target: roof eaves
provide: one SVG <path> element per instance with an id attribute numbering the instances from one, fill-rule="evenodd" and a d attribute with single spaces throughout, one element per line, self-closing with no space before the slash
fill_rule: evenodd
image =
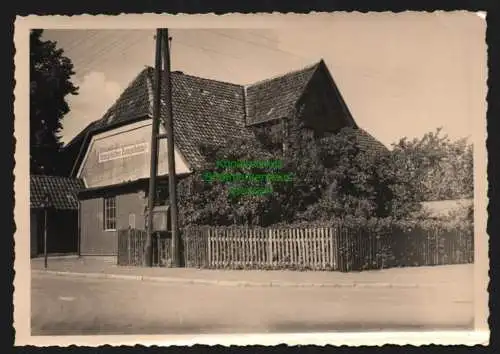
<path id="1" fill-rule="evenodd" d="M 89 131 L 84 135 L 83 140 L 80 146 L 79 151 L 72 168 L 70 173 L 70 177 L 76 177 L 76 172 L 78 169 L 84 154 L 85 146 L 86 146 L 90 135 L 92 131 L 90 128 Z"/>

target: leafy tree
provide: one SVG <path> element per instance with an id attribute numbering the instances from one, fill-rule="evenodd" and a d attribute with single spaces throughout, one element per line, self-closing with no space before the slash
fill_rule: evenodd
<path id="1" fill-rule="evenodd" d="M 415 186 L 418 199 L 422 201 L 457 199 L 462 198 L 471 198 L 473 194 L 473 149 L 466 139 L 462 139 L 455 141 L 450 140 L 447 136 L 442 134 L 442 128 L 426 134 L 421 138 L 410 140 L 403 138 L 397 143 L 393 145 L 393 153 L 400 171 Z"/>
<path id="2" fill-rule="evenodd" d="M 255 140 L 234 139 L 225 146 L 220 148 L 208 146 L 203 147 L 211 162 L 204 171 L 197 171 L 179 183 L 180 225 L 196 224 L 201 225 L 207 224 L 222 225 L 242 224 L 255 225 L 266 224 L 266 220 L 273 211 L 273 204 L 268 195 L 244 195 L 236 196 L 230 195 L 230 190 L 238 185 L 245 187 L 257 186 L 259 184 L 251 181 L 234 183 L 215 180 L 207 181 L 207 173 L 248 174 L 256 174 L 267 173 L 265 169 L 254 167 L 225 169 L 217 166 L 215 162 L 224 160 L 233 161 L 258 161 L 273 160 L 274 156 L 268 152 Z"/>
<path id="3" fill-rule="evenodd" d="M 294 142 L 289 144 L 290 148 L 286 154 L 275 151 L 270 151 L 256 140 L 235 140 L 223 148 L 212 148 L 209 160 L 245 160 L 249 161 L 281 159 L 284 163 L 280 173 L 293 173 L 293 180 L 286 182 L 267 182 L 268 186 L 272 187 L 272 193 L 260 195 L 229 196 L 229 184 L 222 182 L 207 183 L 203 181 L 203 171 L 197 172 L 180 183 L 180 202 L 181 224 L 216 225 L 246 224 L 251 225 L 267 226 L 273 223 L 329 220 L 335 217 L 360 216 L 365 218 L 394 216 L 403 217 L 419 207 L 409 184 L 403 179 L 394 166 L 395 161 L 390 154 L 375 154 L 361 149 L 358 143 L 358 134 L 354 129 L 346 128 L 336 134 L 320 138 L 305 134 L 296 134 Z M 229 173 L 274 173 L 256 168 L 234 169 Z M 207 171 L 222 172 L 213 164 L 207 167 Z"/>
<path id="4" fill-rule="evenodd" d="M 419 205 L 415 199 L 412 187 L 397 171 L 394 160 L 388 151 L 384 153 L 363 149 L 359 144 L 359 132 L 351 128 L 344 128 L 339 133 L 322 138 L 318 143 L 319 147 L 320 165 L 324 167 L 321 182 L 321 194 L 318 202 L 310 205 L 304 213 L 298 213 L 298 218 L 309 221 L 331 219 L 333 216 L 343 218 L 350 216 L 366 218 L 375 217 L 393 217 L 400 218 L 408 215 L 418 209 Z"/>
<path id="5" fill-rule="evenodd" d="M 30 37 L 30 168 L 32 174 L 59 174 L 61 170 L 59 164 L 62 160 L 56 157 L 62 145 L 60 137 L 62 126 L 61 120 L 70 110 L 66 100 L 67 95 L 76 95 L 79 91 L 70 80 L 74 74 L 72 61 L 63 55 L 63 50 L 57 47 L 57 42 L 42 40 L 43 29 L 31 30 Z"/>

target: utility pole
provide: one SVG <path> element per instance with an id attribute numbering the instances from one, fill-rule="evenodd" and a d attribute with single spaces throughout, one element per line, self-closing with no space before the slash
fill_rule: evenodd
<path id="1" fill-rule="evenodd" d="M 50 208 L 51 200 L 50 195 L 46 190 L 44 197 L 42 205 L 44 214 L 44 244 L 43 242 L 44 250 L 44 268 L 47 269 L 48 267 L 48 238 L 47 234 L 48 230 L 48 209 Z"/>
<path id="2" fill-rule="evenodd" d="M 156 35 L 155 70 L 154 94 L 152 128 L 150 152 L 150 174 L 148 196 L 147 233 L 145 252 L 145 264 L 147 267 L 151 267 L 153 262 L 152 241 L 153 237 L 153 211 L 155 202 L 156 190 L 156 184 L 158 161 L 158 134 L 160 117 L 161 91 L 162 41 L 162 30 L 157 28 Z"/>
<path id="3" fill-rule="evenodd" d="M 175 161 L 173 117 L 172 102 L 172 93 L 171 76 L 170 59 L 169 36 L 168 29 L 162 29 L 162 49 L 164 70 L 163 71 L 163 76 L 165 83 L 165 93 L 164 98 L 167 112 L 165 125 L 166 129 L 168 166 L 169 197 L 171 224 L 172 250 L 172 267 L 180 267 L 181 260 L 178 224 L 177 193 L 176 195 L 176 178 Z"/>

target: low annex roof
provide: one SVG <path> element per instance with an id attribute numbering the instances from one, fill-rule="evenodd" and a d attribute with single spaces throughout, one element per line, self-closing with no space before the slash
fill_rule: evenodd
<path id="1" fill-rule="evenodd" d="M 55 176 L 41 175 L 30 175 L 30 208 L 35 209 L 42 207 L 47 194 L 48 194 L 50 201 L 50 207 L 60 210 L 78 210 L 78 199 L 77 195 L 79 191 L 85 188 L 83 181 L 79 179 Z"/>

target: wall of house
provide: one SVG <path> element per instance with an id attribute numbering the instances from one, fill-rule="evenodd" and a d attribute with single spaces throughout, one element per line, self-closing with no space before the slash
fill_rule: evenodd
<path id="1" fill-rule="evenodd" d="M 52 254 L 74 254 L 77 252 L 78 238 L 78 217 L 77 210 L 57 210 L 51 209 L 47 211 L 47 253 Z M 44 237 L 45 215 L 43 210 L 31 210 L 30 215 L 30 248 L 32 257 L 44 254 Z"/>
<path id="2" fill-rule="evenodd" d="M 96 135 L 92 139 L 77 176 L 83 179 L 87 188 L 103 187 L 137 180 L 148 177 L 150 173 L 150 155 L 151 121 L 141 121 Z M 166 139 L 162 139 L 159 144 L 158 175 L 164 175 L 168 173 L 167 143 Z M 175 161 L 177 174 L 189 172 L 188 166 L 179 151 L 175 151 Z M 159 133 L 164 134 L 162 126 Z"/>
<path id="3" fill-rule="evenodd" d="M 77 252 L 78 242 L 78 210 L 49 210 L 47 218 L 48 238 L 47 245 L 49 253 L 71 253 L 73 254 Z"/>
<path id="4" fill-rule="evenodd" d="M 251 127 L 258 141 L 266 148 L 271 151 L 283 151 L 283 146 L 284 138 L 286 134 L 284 123 L 282 119 L 277 120 L 269 121 Z"/>
<path id="5" fill-rule="evenodd" d="M 432 201 L 422 202 L 423 211 L 429 213 L 431 217 L 436 218 L 443 218 L 452 215 L 461 216 L 465 219 L 467 217 L 468 209 L 469 208 L 473 207 L 474 201 L 473 199 L 457 199 L 453 200 L 448 200 Z"/>
<path id="6" fill-rule="evenodd" d="M 147 200 L 144 192 L 139 191 L 116 194 L 107 192 L 106 196 L 116 196 L 116 218 L 117 231 L 104 231 L 104 193 L 102 196 L 81 200 L 81 235 L 80 252 L 82 256 L 115 256 L 117 253 L 118 230 L 129 228 L 129 221 L 133 220 L 135 228 L 141 229 L 145 229 L 144 211 Z"/>
<path id="7" fill-rule="evenodd" d="M 298 108 L 301 122 L 307 127 L 314 129 L 317 133 L 329 132 L 333 132 L 338 130 L 345 126 L 353 124 L 348 117 L 346 113 L 343 109 L 342 102 L 338 99 L 335 87 L 328 74 L 324 69 L 319 69 L 311 79 L 305 92 L 298 104 Z"/>

